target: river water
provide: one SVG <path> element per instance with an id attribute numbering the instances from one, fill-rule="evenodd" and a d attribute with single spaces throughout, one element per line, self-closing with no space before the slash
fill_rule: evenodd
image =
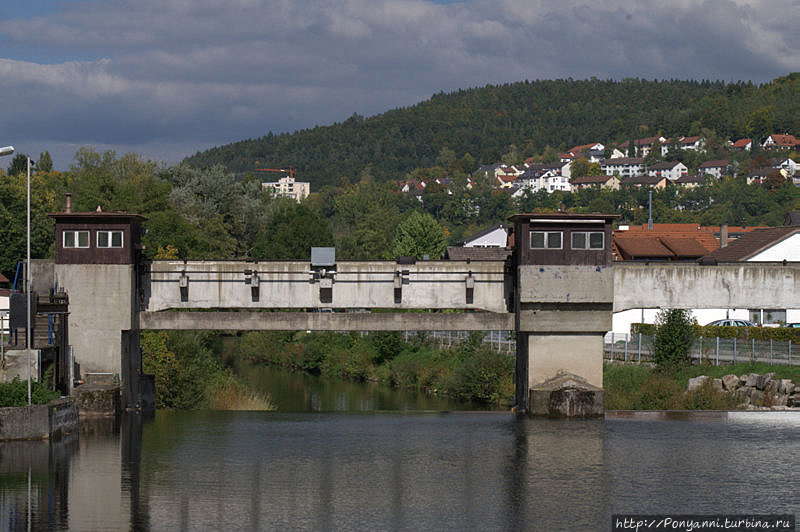
<path id="1" fill-rule="evenodd" d="M 445 400 L 379 388 L 328 382 L 267 372 L 251 378 L 273 393 L 279 412 L 158 412 L 152 417 L 133 415 L 82 423 L 80 431 L 56 442 L 17 442 L 0 444 L 0 530 L 131 530 L 609 530 L 612 513 L 783 513 L 797 513 L 800 487 L 800 416 L 782 413 L 682 416 L 652 419 L 558 420 L 518 418 L 504 411 L 461 411 Z"/>

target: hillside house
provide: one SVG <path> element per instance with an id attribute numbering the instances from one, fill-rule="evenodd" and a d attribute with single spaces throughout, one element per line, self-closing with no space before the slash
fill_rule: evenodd
<path id="1" fill-rule="evenodd" d="M 681 162 L 673 161 L 675 162 L 664 162 L 651 165 L 647 170 L 648 176 L 660 177 L 664 177 L 671 181 L 675 181 L 688 173 L 688 168 Z"/>
<path id="2" fill-rule="evenodd" d="M 743 138 L 745 139 L 740 139 L 736 141 L 731 145 L 731 149 L 738 151 L 750 151 L 752 148 L 752 139 L 748 138 Z"/>
<path id="3" fill-rule="evenodd" d="M 778 150 L 783 149 L 792 150 L 800 148 L 800 141 L 792 135 L 786 134 L 773 134 L 768 136 L 762 145 L 763 148 L 769 150 Z"/>
<path id="4" fill-rule="evenodd" d="M 622 157 L 624 158 L 609 159 L 600 163 L 602 171 L 606 175 L 617 175 L 622 178 L 636 176 L 640 175 L 644 173 L 644 157 Z"/>
<path id="5" fill-rule="evenodd" d="M 728 168 L 730 161 L 726 159 L 724 160 L 713 160 L 702 163 L 699 167 L 699 171 L 700 175 L 707 174 L 712 176 L 717 179 L 720 179 L 727 174 Z"/>
<path id="6" fill-rule="evenodd" d="M 606 175 L 602 176 L 587 176 L 571 179 L 571 185 L 573 189 L 578 189 L 594 187 L 599 188 L 605 188 L 613 190 L 619 190 L 621 181 L 620 178 L 615 175 Z"/>
<path id="7" fill-rule="evenodd" d="M 648 137 L 634 140 L 634 145 L 636 148 L 636 155 L 639 157 L 646 157 L 651 150 L 654 143 L 658 140 L 661 145 L 661 155 L 663 156 L 667 154 L 666 138 L 662 136 L 657 137 Z M 626 141 L 618 145 L 619 149 L 624 152 L 626 157 L 632 157 L 632 150 L 629 149 L 630 141 Z"/>
<path id="8" fill-rule="evenodd" d="M 294 177 L 290 176 L 281 177 L 277 182 L 262 182 L 262 187 L 272 192 L 274 196 L 291 198 L 298 202 L 306 198 L 310 193 L 310 182 L 296 182 Z"/>
<path id="9" fill-rule="evenodd" d="M 689 189 L 698 187 L 702 185 L 708 177 L 708 174 L 704 175 L 685 175 L 676 180 L 672 184 L 686 188 L 690 188 Z"/>
<path id="10" fill-rule="evenodd" d="M 643 175 L 641 176 L 636 176 L 624 178 L 621 182 L 621 186 L 627 186 L 637 188 L 641 188 L 643 187 L 656 189 L 660 190 L 665 188 L 670 180 L 664 176 Z"/>

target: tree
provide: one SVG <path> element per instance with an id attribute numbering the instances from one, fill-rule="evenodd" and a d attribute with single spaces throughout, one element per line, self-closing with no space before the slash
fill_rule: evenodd
<path id="1" fill-rule="evenodd" d="M 603 175 L 600 163 L 591 163 L 584 157 L 579 157 L 570 165 L 570 175 L 571 179 L 588 176 L 598 176 Z"/>
<path id="2" fill-rule="evenodd" d="M 689 361 L 689 351 L 697 335 L 695 328 L 696 321 L 692 316 L 691 311 L 684 309 L 663 309 L 656 315 L 656 332 L 654 340 L 654 360 L 659 368 L 666 369 L 684 364 Z"/>
<path id="3" fill-rule="evenodd" d="M 9 176 L 14 176 L 22 174 L 27 174 L 27 155 L 25 154 L 19 153 L 14 156 L 7 172 Z"/>
<path id="4" fill-rule="evenodd" d="M 414 210 L 402 223 L 397 226 L 395 237 L 392 247 L 392 254 L 393 258 L 404 256 L 409 256 L 421 259 L 426 255 L 433 259 L 438 259 L 443 255 L 447 245 L 444 229 L 430 214 Z"/>
<path id="5" fill-rule="evenodd" d="M 280 259 L 287 260 L 296 259 L 309 260 L 311 247 L 325 247 L 334 245 L 333 237 L 326 220 L 306 205 L 297 203 L 289 199 L 278 199 L 266 225 L 257 237 L 253 249 L 253 257 L 259 259 Z"/>
<path id="6" fill-rule="evenodd" d="M 541 159 L 542 163 L 548 164 L 557 162 L 561 159 L 556 149 L 548 145 L 544 149 Z"/>
<path id="7" fill-rule="evenodd" d="M 53 162 L 48 150 L 44 152 L 40 153 L 39 159 L 37 163 L 37 170 L 43 172 L 48 172 L 52 171 L 53 167 Z"/>

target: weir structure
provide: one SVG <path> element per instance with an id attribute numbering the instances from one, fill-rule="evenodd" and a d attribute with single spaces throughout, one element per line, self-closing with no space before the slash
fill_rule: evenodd
<path id="1" fill-rule="evenodd" d="M 139 330 L 328 330 L 339 331 L 512 330 L 517 334 L 516 395 L 517 410 L 535 414 L 589 416 L 603 413 L 602 364 L 603 335 L 611 328 L 612 312 L 633 308 L 796 308 L 800 268 L 797 263 L 722 264 L 710 266 L 683 263 L 613 264 L 611 254 L 611 225 L 616 215 L 554 213 L 513 215 L 514 243 L 508 261 L 465 261 L 400 259 L 396 261 L 336 261 L 334 249 L 314 248 L 310 261 L 145 260 L 141 245 L 143 216 L 125 213 L 55 213 L 56 261 L 33 261 L 33 290 L 43 292 L 55 286 L 69 294 L 69 339 L 81 372 L 114 376 L 122 384 L 122 407 L 145 406 L 152 382 L 142 375 Z"/>

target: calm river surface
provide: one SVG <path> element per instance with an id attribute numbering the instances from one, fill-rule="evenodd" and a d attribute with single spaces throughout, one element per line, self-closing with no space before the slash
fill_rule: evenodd
<path id="1" fill-rule="evenodd" d="M 800 416 L 780 413 L 742 414 L 732 419 L 711 416 L 698 420 L 655 420 L 613 419 L 584 421 L 519 419 L 506 412 L 455 411 L 454 405 L 374 387 L 354 387 L 277 374 L 252 377 L 271 387 L 280 412 L 158 412 L 148 420 L 140 415 L 83 423 L 80 432 L 56 442 L 0 443 L 0 529 L 128 530 L 133 529 L 178 530 L 608 530 L 612 513 L 797 513 L 800 487 Z"/>

